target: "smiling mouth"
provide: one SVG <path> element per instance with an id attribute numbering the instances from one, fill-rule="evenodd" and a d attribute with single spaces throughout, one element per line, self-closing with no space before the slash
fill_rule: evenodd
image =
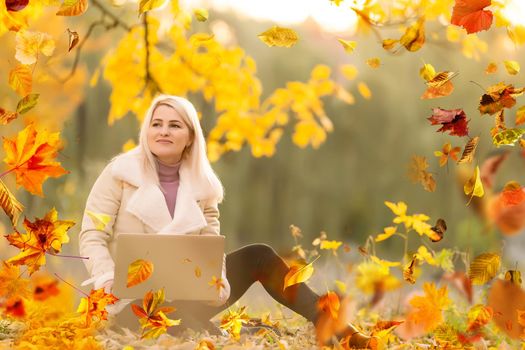
<path id="1" fill-rule="evenodd" d="M 159 140 L 156 142 L 161 143 L 173 143 L 171 141 L 165 140 Z"/>

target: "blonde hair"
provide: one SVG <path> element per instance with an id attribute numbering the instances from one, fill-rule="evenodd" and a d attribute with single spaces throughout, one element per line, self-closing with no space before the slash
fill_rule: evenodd
<path id="1" fill-rule="evenodd" d="M 206 153 L 206 143 L 196 109 L 191 102 L 182 97 L 162 94 L 156 97 L 152 102 L 143 120 L 139 134 L 139 140 L 138 151 L 142 155 L 144 171 L 159 185 L 158 170 L 158 166 L 154 156 L 148 145 L 147 138 L 147 134 L 155 109 L 160 105 L 167 105 L 173 108 L 179 113 L 190 130 L 191 138 L 190 145 L 186 147 L 183 153 L 182 162 L 179 171 L 180 176 L 185 178 L 191 185 L 192 190 L 196 199 L 207 200 L 213 199 L 220 203 L 224 196 L 224 190 L 221 182 L 211 166 Z"/>

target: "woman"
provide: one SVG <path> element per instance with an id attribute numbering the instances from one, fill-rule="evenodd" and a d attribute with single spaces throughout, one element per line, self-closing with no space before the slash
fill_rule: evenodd
<path id="1" fill-rule="evenodd" d="M 154 99 L 142 123 L 137 147 L 112 159 L 95 182 L 87 200 L 79 241 L 81 255 L 89 257 L 85 263 L 91 278 L 82 284 L 94 283 L 94 289 L 103 288 L 108 292 L 112 290 L 114 267 L 115 235 L 130 232 L 220 235 L 218 203 L 224 198 L 222 184 L 212 169 L 206 155 L 205 141 L 195 108 L 188 100 L 177 96 L 161 95 Z M 267 244 L 251 244 L 225 255 L 222 271 L 223 286 L 218 302 L 214 304 L 183 301 L 175 302 L 176 312 L 169 318 L 181 318 L 185 327 L 213 329 L 210 319 L 240 298 L 254 282 L 259 281 L 274 299 L 315 323 L 320 315 L 316 305 L 319 298 L 304 282 L 283 289 L 284 277 L 289 269 L 283 259 Z M 349 324 L 339 337 L 350 337 L 350 345 L 362 347 L 368 346 L 371 340 Z M 117 322 L 129 325 L 130 318 L 137 325 L 137 320 L 131 313 L 129 306 L 121 305 L 122 310 L 117 316 Z M 105 214 L 110 220 L 102 229 L 92 221 L 92 214 Z"/>

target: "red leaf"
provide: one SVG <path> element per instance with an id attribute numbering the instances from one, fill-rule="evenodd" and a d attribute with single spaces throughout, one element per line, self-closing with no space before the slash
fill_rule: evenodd
<path id="1" fill-rule="evenodd" d="M 12 11 L 14 12 L 19 11 L 23 9 L 28 5 L 29 1 L 30 0 L 6 0 L 5 3 L 6 7 L 8 11 Z"/>
<path id="2" fill-rule="evenodd" d="M 451 22 L 453 24 L 465 28 L 468 34 L 475 33 L 480 31 L 489 29 L 492 23 L 493 15 L 490 10 L 485 10 L 483 9 L 491 4 L 491 0 L 456 0 L 452 15 Z"/>
<path id="3" fill-rule="evenodd" d="M 432 125 L 442 124 L 442 127 L 436 131 L 441 132 L 449 131 L 451 135 L 464 136 L 468 135 L 468 123 L 465 112 L 461 109 L 446 110 L 439 108 L 433 108 L 433 114 L 430 118 L 426 118 L 431 122 Z"/>

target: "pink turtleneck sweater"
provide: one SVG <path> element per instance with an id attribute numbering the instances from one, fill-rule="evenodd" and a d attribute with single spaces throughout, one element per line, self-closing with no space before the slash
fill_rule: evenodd
<path id="1" fill-rule="evenodd" d="M 173 219 L 174 211 L 176 204 L 177 193 L 179 185 L 179 170 L 181 162 L 171 165 L 166 164 L 161 162 L 160 160 L 156 159 L 158 166 L 158 174 L 162 192 L 163 192 L 169 212 Z"/>

